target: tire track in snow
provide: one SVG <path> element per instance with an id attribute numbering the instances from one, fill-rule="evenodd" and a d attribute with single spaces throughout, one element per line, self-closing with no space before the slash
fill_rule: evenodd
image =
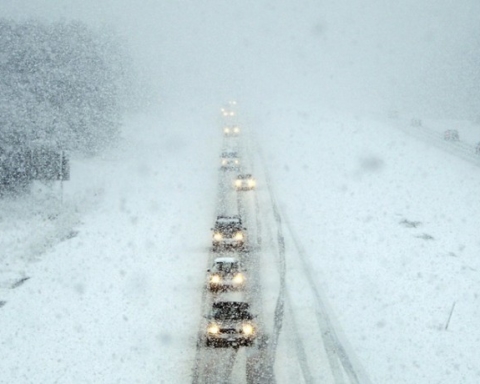
<path id="1" fill-rule="evenodd" d="M 293 242 L 296 251 L 302 264 L 304 273 L 307 278 L 308 283 L 316 301 L 317 309 L 315 312 L 317 323 L 323 339 L 332 374 L 336 383 L 340 384 L 345 382 L 344 375 L 339 363 L 340 362 L 351 384 L 369 383 L 367 376 L 362 372 L 361 376 L 358 371 L 363 371 L 358 364 L 354 366 L 350 357 L 338 336 L 332 324 L 324 303 L 318 291 L 312 276 L 305 253 L 293 231 L 289 221 L 285 220 L 286 225 Z M 275 200 L 264 156 L 259 148 L 257 151 L 261 159 L 271 199 L 274 216 L 278 229 L 282 224 L 282 220 L 278 206 Z M 277 234 L 281 256 L 285 259 L 285 238 L 279 229 Z M 307 364 L 301 364 L 302 372 L 306 381 L 313 379 Z M 307 356 L 304 352 L 302 354 L 300 347 L 300 355 Z"/>
<path id="2" fill-rule="evenodd" d="M 315 383 L 309 367 L 306 356 L 307 356 L 304 344 L 299 336 L 298 326 L 293 315 L 292 307 L 288 293 L 286 289 L 286 255 L 285 242 L 282 229 L 282 222 L 280 214 L 276 204 L 270 184 L 270 179 L 261 153 L 257 150 L 262 164 L 271 208 L 276 225 L 276 236 L 278 251 L 277 266 L 280 278 L 280 287 L 274 315 L 274 338 L 271 345 L 271 365 L 274 366 L 278 344 L 278 340 L 283 326 L 285 315 L 285 307 L 288 307 L 289 317 L 292 322 L 291 328 L 295 336 L 295 348 L 298 360 L 304 381 L 308 384 Z M 256 206 L 257 218 L 260 213 L 260 208 L 257 196 L 256 197 Z"/>
<path id="3" fill-rule="evenodd" d="M 289 220 L 285 220 L 286 225 L 292 239 L 303 268 L 304 273 L 315 297 L 318 308 L 316 312 L 317 320 L 319 327 L 322 331 L 322 335 L 332 354 L 337 355 L 351 383 L 358 384 L 362 383 L 366 384 L 370 382 L 363 370 L 358 363 L 354 364 L 344 345 L 346 341 L 341 341 L 333 325 L 323 300 L 317 288 L 311 272 L 306 253 L 294 232 Z"/>

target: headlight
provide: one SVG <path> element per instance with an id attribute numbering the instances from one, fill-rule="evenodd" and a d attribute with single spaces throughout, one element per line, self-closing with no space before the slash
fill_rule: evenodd
<path id="1" fill-rule="evenodd" d="M 235 133 L 239 133 L 239 128 L 237 127 L 235 127 L 234 130 Z"/>
<path id="2" fill-rule="evenodd" d="M 235 164 L 239 164 L 239 160 L 235 160 Z"/>
<path id="3" fill-rule="evenodd" d="M 212 277 L 211 275 L 210 281 L 211 283 L 218 284 L 221 280 L 220 276 L 218 275 L 213 275 Z"/>
<path id="4" fill-rule="evenodd" d="M 225 128 L 224 131 L 225 133 L 229 133 L 230 131 L 230 129 L 229 128 Z"/>
<path id="5" fill-rule="evenodd" d="M 243 236 L 244 237 L 242 232 L 237 232 L 235 235 L 234 239 L 237 240 L 243 240 Z"/>
<path id="6" fill-rule="evenodd" d="M 210 323 L 207 328 L 207 332 L 210 334 L 217 334 L 219 332 L 219 328 L 217 324 L 213 323 Z"/>
<path id="7" fill-rule="evenodd" d="M 225 159 L 222 160 L 222 165 L 226 165 L 227 164 L 227 160 Z"/>
<path id="8" fill-rule="evenodd" d="M 257 183 L 253 180 L 248 180 L 248 186 L 250 187 L 254 187 L 256 184 Z"/>
<path id="9" fill-rule="evenodd" d="M 242 284 L 244 282 L 244 278 L 242 274 L 240 273 L 239 273 L 235 275 L 232 281 L 234 282 L 232 283 L 238 284 Z"/>
<path id="10" fill-rule="evenodd" d="M 213 235 L 213 239 L 217 241 L 221 241 L 223 237 L 221 233 L 216 233 Z"/>
<path id="11" fill-rule="evenodd" d="M 230 112 L 230 116 L 234 116 L 236 114 L 233 112 L 234 111 Z"/>
<path id="12" fill-rule="evenodd" d="M 254 332 L 254 327 L 250 324 L 243 324 L 242 328 L 243 334 L 248 335 L 252 335 Z"/>
<path id="13" fill-rule="evenodd" d="M 242 183 L 242 181 L 240 180 L 236 180 L 235 182 L 235 186 L 240 187 L 241 187 Z"/>

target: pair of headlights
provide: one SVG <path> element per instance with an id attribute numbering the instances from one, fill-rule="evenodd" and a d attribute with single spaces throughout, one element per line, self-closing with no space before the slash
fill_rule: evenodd
<path id="1" fill-rule="evenodd" d="M 241 333 L 242 333 L 247 336 L 250 336 L 254 334 L 255 331 L 254 326 L 248 323 L 243 323 L 241 329 Z M 208 333 L 214 335 L 219 334 L 220 330 L 219 326 L 215 323 L 212 323 L 208 325 L 207 330 Z"/>
<path id="2" fill-rule="evenodd" d="M 242 232 L 237 232 L 234 237 L 234 240 L 240 241 L 243 240 L 244 237 Z M 216 241 L 220 241 L 223 239 L 223 235 L 222 234 L 218 232 L 213 235 L 213 239 Z"/>
<path id="3" fill-rule="evenodd" d="M 238 273 L 233 277 L 232 282 L 235 284 L 242 284 L 244 281 L 244 276 L 240 273 Z M 222 279 L 220 275 L 212 275 L 210 279 L 210 283 L 214 284 L 218 284 L 220 283 Z"/>
<path id="4" fill-rule="evenodd" d="M 224 127 L 224 133 L 229 134 L 231 132 L 235 133 L 239 133 L 240 129 L 238 127 L 230 128 L 226 127 L 225 129 Z"/>
<path id="5" fill-rule="evenodd" d="M 247 180 L 247 183 L 248 187 L 252 188 L 253 187 L 257 184 L 256 183 L 254 180 L 250 179 L 251 180 Z M 242 185 L 242 180 L 238 179 L 235 182 L 235 186 L 237 187 L 241 187 Z"/>
<path id="6" fill-rule="evenodd" d="M 222 161 L 222 165 L 226 165 L 230 162 L 228 160 L 224 159 Z M 234 160 L 234 162 L 233 160 L 234 164 L 238 165 L 239 164 L 239 160 Z"/>

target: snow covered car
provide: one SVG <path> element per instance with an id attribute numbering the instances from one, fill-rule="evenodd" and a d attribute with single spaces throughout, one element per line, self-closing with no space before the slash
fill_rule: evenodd
<path id="1" fill-rule="evenodd" d="M 231 126 L 225 126 L 223 129 L 224 136 L 227 137 L 238 136 L 240 132 L 240 128 L 238 126 L 234 125 L 229 125 Z"/>
<path id="2" fill-rule="evenodd" d="M 214 292 L 232 290 L 239 290 L 244 288 L 245 284 L 245 275 L 240 263 L 235 257 L 220 257 L 215 259 L 211 268 L 207 270 L 208 274 L 208 286 L 209 290 Z"/>
<path id="3" fill-rule="evenodd" d="M 459 135 L 457 130 L 446 130 L 444 134 L 444 139 L 448 141 L 458 141 L 459 139 Z"/>
<path id="4" fill-rule="evenodd" d="M 213 250 L 217 251 L 223 248 L 227 248 L 244 249 L 246 238 L 246 228 L 243 227 L 241 219 L 238 215 L 234 216 L 218 216 L 213 229 L 212 227 L 213 235 L 212 240 Z"/>
<path id="5" fill-rule="evenodd" d="M 237 152 L 233 151 L 228 151 L 230 152 L 223 152 L 221 155 L 221 169 L 226 170 L 239 170 L 240 160 Z"/>
<path id="6" fill-rule="evenodd" d="M 255 316 L 250 313 L 249 304 L 242 301 L 221 301 L 213 303 L 211 311 L 206 317 L 208 321 L 205 332 L 205 342 L 206 346 L 223 347 L 232 347 L 237 348 L 241 346 L 251 346 L 256 339 L 258 330 L 254 320 Z"/>
<path id="7" fill-rule="evenodd" d="M 234 183 L 235 188 L 237 191 L 246 190 L 250 190 L 255 189 L 256 185 L 256 181 L 251 174 L 241 174 L 239 175 L 238 175 Z"/>

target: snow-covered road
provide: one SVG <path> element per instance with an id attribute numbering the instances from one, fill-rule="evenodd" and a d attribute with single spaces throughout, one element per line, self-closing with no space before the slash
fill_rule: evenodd
<path id="1" fill-rule="evenodd" d="M 477 350 L 480 336 L 476 322 L 480 289 L 478 277 L 480 244 L 477 232 L 480 222 L 478 167 L 421 142 L 393 128 L 388 120 L 331 118 L 285 110 L 266 115 L 251 127 L 266 159 L 262 161 L 252 143 L 248 148 L 252 170 L 260 183 L 257 192 L 243 194 L 239 203 L 248 214 L 248 225 L 254 229 L 257 246 L 260 296 L 255 296 L 270 341 L 281 324 L 273 366 L 276 382 L 313 382 L 438 383 L 478 383 L 480 376 Z M 199 318 L 204 311 L 202 299 L 209 256 L 210 231 L 218 205 L 218 156 L 223 146 L 219 128 L 208 112 L 191 111 L 190 116 L 172 108 L 170 115 L 147 115 L 130 119 L 122 146 L 100 159 L 73 159 L 72 180 L 64 185 L 63 205 L 54 197 L 43 200 L 32 198 L 6 205 L 2 212 L 0 241 L 2 262 L 11 269 L 0 287 L 0 383 L 150 383 L 191 382 L 195 365 Z M 231 383 L 248 380 L 248 369 L 264 358 L 241 348 L 232 361 Z M 327 318 L 321 312 L 326 311 L 336 333 L 326 337 L 322 328 Z M 285 302 L 278 301 L 282 285 L 282 269 L 285 273 Z M 327 346 L 337 339 L 349 359 L 345 360 L 342 349 Z M 21 277 L 30 277 L 21 286 L 10 288 Z M 208 351 L 219 356 L 225 349 Z M 282 245 L 285 249 L 285 261 L 281 261 Z"/>

